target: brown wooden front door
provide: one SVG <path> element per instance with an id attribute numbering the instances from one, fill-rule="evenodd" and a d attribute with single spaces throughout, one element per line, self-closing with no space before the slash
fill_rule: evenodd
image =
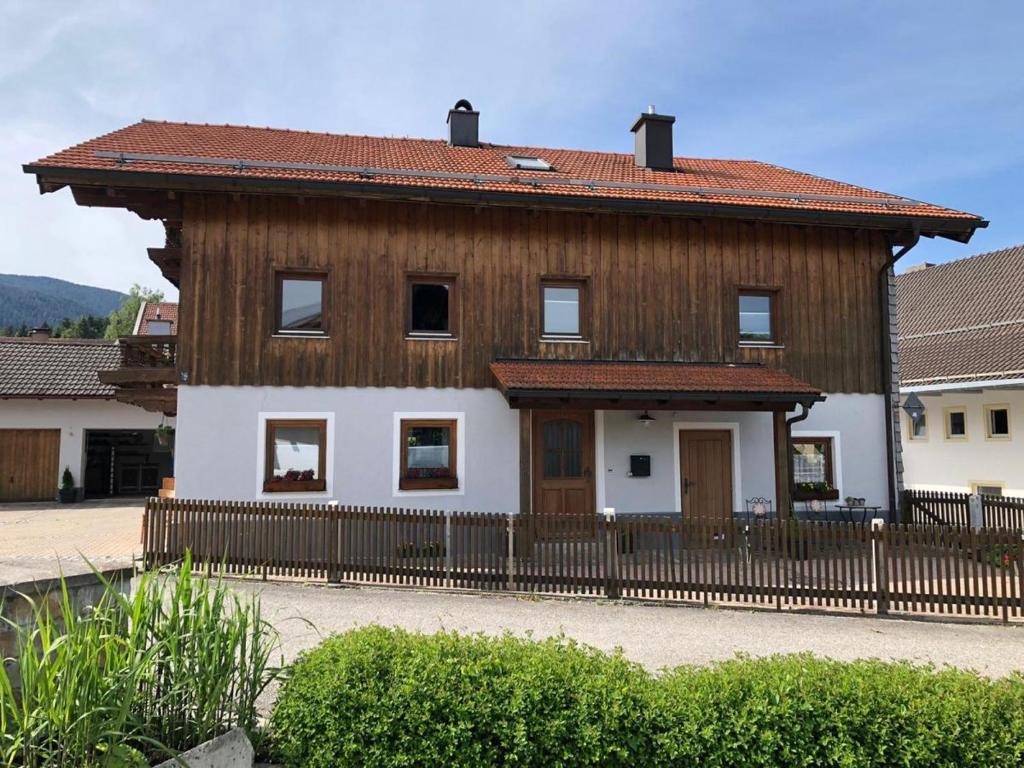
<path id="1" fill-rule="evenodd" d="M 59 461 L 60 431 L 40 429 L 0 429 L 0 501 L 52 500 L 56 497 L 59 481 Z M 81 478 L 75 477 L 76 483 L 81 483 Z"/>
<path id="2" fill-rule="evenodd" d="M 534 514 L 542 525 L 565 517 L 595 514 L 594 469 L 594 414 L 590 411 L 534 411 L 532 430 Z"/>
<path id="3" fill-rule="evenodd" d="M 728 430 L 681 430 L 679 435 L 680 445 L 680 475 L 683 518 L 694 520 L 726 520 L 731 518 L 733 510 L 732 443 L 732 433 Z"/>

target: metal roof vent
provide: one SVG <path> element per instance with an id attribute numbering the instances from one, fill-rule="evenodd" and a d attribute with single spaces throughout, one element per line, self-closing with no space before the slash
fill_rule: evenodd
<path id="1" fill-rule="evenodd" d="M 471 103 L 465 99 L 459 99 L 449 111 L 447 120 L 449 131 L 448 145 L 455 147 L 479 147 L 479 112 L 473 110 Z"/>
<path id="2" fill-rule="evenodd" d="M 673 132 L 674 116 L 656 114 L 654 105 L 651 105 L 646 113 L 641 114 L 630 130 L 635 134 L 635 164 L 640 167 L 661 170 L 671 170 L 673 166 Z"/>

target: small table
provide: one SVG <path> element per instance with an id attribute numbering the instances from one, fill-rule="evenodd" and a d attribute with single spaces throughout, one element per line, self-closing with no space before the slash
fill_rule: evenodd
<path id="1" fill-rule="evenodd" d="M 837 505 L 836 507 L 843 519 L 849 522 L 859 522 L 863 524 L 878 514 L 881 510 L 881 506 L 853 505 Z M 859 513 L 860 517 L 859 521 L 854 519 L 855 515 Z"/>

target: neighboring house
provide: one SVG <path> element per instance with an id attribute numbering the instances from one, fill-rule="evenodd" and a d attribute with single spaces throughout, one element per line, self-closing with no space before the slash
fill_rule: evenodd
<path id="1" fill-rule="evenodd" d="M 924 234 L 965 242 L 986 222 L 979 217 L 758 162 L 673 158 L 673 117 L 648 112 L 634 120 L 635 154 L 504 146 L 479 141 L 479 113 L 462 101 L 448 113 L 449 141 L 350 136 L 257 128 L 143 121 L 25 166 L 46 193 L 68 187 L 79 205 L 122 207 L 165 225 L 166 243 L 148 253 L 179 290 L 179 345 L 175 351 L 177 438 L 175 472 L 178 497 L 283 501 L 298 500 L 555 515 L 613 507 L 622 512 L 682 511 L 684 515 L 720 518 L 761 497 L 788 511 L 794 480 L 823 483 L 822 497 L 854 495 L 889 510 L 898 488 L 890 396 L 895 338 L 889 333 L 890 266 Z"/>
<path id="2" fill-rule="evenodd" d="M 169 448 L 159 445 L 154 432 L 163 417 L 117 401 L 115 387 L 100 383 L 97 372 L 117 368 L 121 359 L 118 343 L 104 340 L 50 339 L 46 331 L 37 331 L 29 338 L 0 338 L 0 501 L 54 500 L 64 467 L 70 468 L 76 485 L 85 497 L 155 494 L 163 478 L 172 474 L 172 458 Z"/>
<path id="3" fill-rule="evenodd" d="M 908 488 L 1024 496 L 1024 245 L 946 263 L 916 267 L 897 277 L 900 345 L 900 376 L 904 407 L 903 452 L 905 482 Z M 924 410 L 912 408 L 919 401 Z"/>
<path id="4" fill-rule="evenodd" d="M 133 331 L 133 335 L 158 336 L 177 336 L 177 303 L 169 302 L 144 302 L 140 305 Z"/>

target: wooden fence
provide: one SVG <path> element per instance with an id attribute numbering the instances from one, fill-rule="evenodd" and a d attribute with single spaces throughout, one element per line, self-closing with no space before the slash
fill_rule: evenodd
<path id="1" fill-rule="evenodd" d="M 972 526 L 971 511 L 971 494 L 928 491 L 906 490 L 903 494 L 903 522 L 908 523 L 968 527 Z M 982 527 L 1015 529 L 1024 531 L 1024 498 L 982 495 L 976 498 Z"/>
<path id="2" fill-rule="evenodd" d="M 545 520 L 506 515 L 364 507 L 152 499 L 147 502 L 143 530 L 146 566 L 156 567 L 179 561 L 189 548 L 198 567 L 232 573 L 350 583 L 673 600 L 711 605 L 745 605 L 787 609 L 950 615 L 1009 619 L 1024 619 L 1024 536 L 1017 530 L 928 525 L 762 520 L 751 522 L 686 520 L 677 515 L 575 516 Z"/>

